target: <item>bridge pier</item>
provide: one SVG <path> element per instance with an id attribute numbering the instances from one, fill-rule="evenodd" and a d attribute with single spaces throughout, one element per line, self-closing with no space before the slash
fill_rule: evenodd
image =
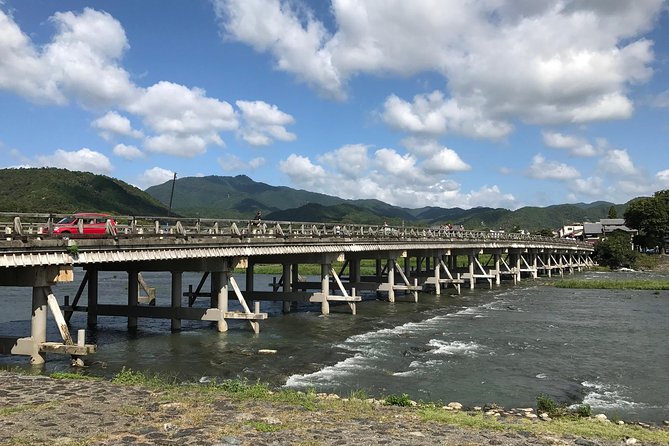
<path id="1" fill-rule="evenodd" d="M 175 316 L 178 312 L 178 310 L 182 305 L 181 298 L 182 300 L 182 279 L 183 273 L 180 271 L 171 271 L 171 306 L 174 311 Z M 171 317 L 171 331 L 181 331 L 181 319 L 177 317 Z"/>
<path id="2" fill-rule="evenodd" d="M 138 272 L 137 270 L 130 270 L 128 273 L 128 293 L 127 297 L 128 307 L 127 326 L 129 331 L 136 331 L 138 327 L 138 318 L 134 315 L 135 313 L 134 309 L 138 306 L 139 289 Z"/>

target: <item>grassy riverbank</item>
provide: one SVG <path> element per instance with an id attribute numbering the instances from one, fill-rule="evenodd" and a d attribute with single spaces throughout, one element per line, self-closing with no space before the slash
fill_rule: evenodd
<path id="1" fill-rule="evenodd" d="M 564 279 L 554 283 L 554 287 L 561 288 L 590 289 L 619 289 L 642 290 L 669 290 L 669 281 L 649 280 L 628 280 L 624 279 L 616 280 L 592 280 L 570 279 Z"/>
<path id="2" fill-rule="evenodd" d="M 159 405 L 177 405 L 187 411 L 191 424 L 203 423 L 212 416 L 221 398 L 239 403 L 266 404 L 275 408 L 279 404 L 280 412 L 272 411 L 272 421 L 249 421 L 246 426 L 260 432 L 280 432 L 287 429 L 294 429 L 304 413 L 314 414 L 327 423 L 333 423 L 341 429 L 346 430 L 348 424 L 364 419 L 381 423 L 389 420 L 397 426 L 401 426 L 410 420 L 410 430 L 417 431 L 435 424 L 460 428 L 474 432 L 494 432 L 501 435 L 514 434 L 568 438 L 576 437 L 619 442 L 631 437 L 646 443 L 669 445 L 669 432 L 666 428 L 614 423 L 607 421 L 599 421 L 591 417 L 579 417 L 570 411 L 568 415 L 553 414 L 553 418 L 547 421 L 527 417 L 527 408 L 517 412 L 500 409 L 490 411 L 490 406 L 473 410 L 447 410 L 442 403 L 411 402 L 405 397 L 389 396 L 383 400 L 370 399 L 362 390 L 346 397 L 289 390 L 274 390 L 262 383 L 250 383 L 238 380 L 228 380 L 217 383 L 183 383 L 174 378 L 167 378 L 124 369 L 111 380 L 116 385 L 144 388 L 159 396 Z M 79 376 L 70 374 L 61 374 L 52 376 L 68 380 Z"/>

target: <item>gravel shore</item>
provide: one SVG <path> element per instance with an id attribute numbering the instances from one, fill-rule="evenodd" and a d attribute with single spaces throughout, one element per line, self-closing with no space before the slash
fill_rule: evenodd
<path id="1" fill-rule="evenodd" d="M 182 395 L 177 398 L 163 391 L 151 390 L 137 386 L 121 385 L 102 380 L 73 380 L 0 372 L 0 445 L 7 445 L 220 445 L 518 445 L 605 446 L 626 444 L 624 438 L 614 441 L 559 436 L 555 434 L 536 435 L 522 430 L 486 430 L 457 427 L 443 423 L 422 421 L 415 409 L 390 406 L 377 406 L 364 413 L 345 413 L 340 409 L 318 408 L 309 410 L 297 405 L 254 400 L 237 400 L 221 395 L 202 397 Z"/>

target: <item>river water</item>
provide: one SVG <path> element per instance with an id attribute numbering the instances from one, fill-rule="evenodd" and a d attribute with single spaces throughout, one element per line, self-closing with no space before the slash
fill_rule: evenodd
<path id="1" fill-rule="evenodd" d="M 99 352 L 87 359 L 86 373 L 111 376 L 123 367 L 202 381 L 231 378 L 245 378 L 298 389 L 310 389 L 347 395 L 360 389 L 375 397 L 406 393 L 414 400 L 451 402 L 456 400 L 467 406 L 495 403 L 505 407 L 535 407 L 537 395 L 544 393 L 565 404 L 589 403 L 594 411 L 631 421 L 659 422 L 669 419 L 669 292 L 616 290 L 612 291 L 560 289 L 552 287 L 547 279 L 525 280 L 516 286 L 505 284 L 490 291 L 484 283 L 457 296 L 450 289 L 440 297 L 421 293 L 418 303 L 404 302 L 389 303 L 369 294 L 358 306 L 358 315 L 352 316 L 346 305 L 332 307 L 331 315 L 321 316 L 317 305 L 302 305 L 289 314 L 281 314 L 280 304 L 263 304 L 262 310 L 270 313 L 269 319 L 261 322 L 261 332 L 256 336 L 245 321 L 231 321 L 228 333 L 218 333 L 210 323 L 184 321 L 181 333 L 170 333 L 170 321 L 139 319 L 139 332 L 128 334 L 124 318 L 99 317 L 97 329 L 87 331 L 87 343 L 98 343 Z M 29 335 L 30 288 L 2 288 L 3 310 L 0 314 L 0 335 Z M 124 273 L 100 273 L 101 302 L 123 302 L 128 291 Z M 159 305 L 169 303 L 169 274 L 144 273 L 145 280 L 157 288 Z M 577 276 L 588 279 L 669 278 L 651 273 L 618 273 L 586 272 Z M 70 369 L 68 358 L 50 354 L 44 373 Z M 0 356 L 0 367 L 27 367 L 25 357 Z M 55 286 L 56 296 L 75 295 L 78 283 Z M 85 314 L 76 314 L 72 319 L 73 331 L 86 325 Z M 267 289 L 271 276 L 257 275 L 255 289 Z M 184 286 L 198 284 L 199 275 L 184 274 Z M 49 340 L 59 339 L 53 321 L 49 320 Z M 275 349 L 277 354 L 259 354 L 259 349 Z M 237 277 L 243 290 L 245 278 Z"/>

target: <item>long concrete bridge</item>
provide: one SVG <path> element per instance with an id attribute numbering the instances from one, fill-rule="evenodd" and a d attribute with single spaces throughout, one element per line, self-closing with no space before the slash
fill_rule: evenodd
<path id="1" fill-rule="evenodd" d="M 107 222 L 106 233 L 95 237 L 53 234 L 54 215 L 0 213 L 0 285 L 32 288 L 31 336 L 27 337 L 0 337 L 0 354 L 27 355 L 34 364 L 43 364 L 47 352 L 69 354 L 79 363 L 80 357 L 95 352 L 96 346 L 85 343 L 85 329 L 78 329 L 76 340 L 70 333 L 69 319 L 75 311 L 86 311 L 88 327 L 96 326 L 98 316 L 125 316 L 130 331 L 138 327 L 138 318 L 170 318 L 172 330 L 180 330 L 182 320 L 214 321 L 219 331 L 227 331 L 229 319 L 247 320 L 257 334 L 260 322 L 268 316 L 261 311 L 261 302 L 282 301 L 284 311 L 289 311 L 293 302 L 319 303 L 321 313 L 329 314 L 331 303 L 344 303 L 354 315 L 364 293 L 374 292 L 392 302 L 399 298 L 417 301 L 418 291 L 429 289 L 439 295 L 446 286 L 459 294 L 462 286 L 473 288 L 479 283 L 492 287 L 500 284 L 503 278 L 517 282 L 526 277 L 570 273 L 592 265 L 592 245 L 576 241 L 500 232 L 455 230 L 444 227 L 415 227 L 337 223 L 310 223 L 118 216 Z M 101 303 L 98 290 L 100 271 L 122 271 L 127 273 L 127 304 Z M 153 288 L 143 280 L 141 272 L 160 271 L 171 273 L 171 296 L 159 303 Z M 280 265 L 281 276 L 267 290 L 254 290 L 254 266 L 263 264 Z M 59 301 L 51 287 L 57 283 L 75 281 L 75 270 L 84 274 L 73 300 Z M 62 338 L 57 342 L 47 342 L 47 311 L 51 312 Z M 307 281 L 300 273 L 300 266 L 320 265 L 320 280 Z M 202 274 L 199 284 L 191 284 L 184 293 L 183 272 L 196 272 Z M 233 275 L 235 271 L 247 275 L 243 291 Z M 194 305 L 198 299 L 206 299 L 206 305 Z M 235 312 L 229 307 L 233 300 L 238 302 Z M 79 303 L 85 295 L 86 305 Z"/>

